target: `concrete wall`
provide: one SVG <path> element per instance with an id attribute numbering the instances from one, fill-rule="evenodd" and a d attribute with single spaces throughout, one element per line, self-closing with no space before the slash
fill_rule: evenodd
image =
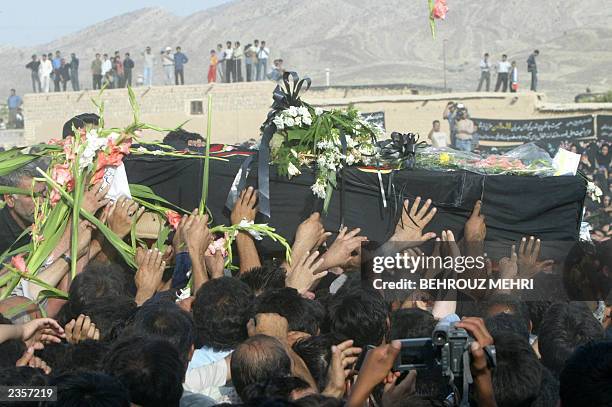
<path id="1" fill-rule="evenodd" d="M 442 120 L 442 128 L 447 130 L 447 125 L 442 119 L 442 113 L 446 104 L 451 100 L 464 103 L 474 117 L 493 118 L 522 119 L 604 113 L 612 115 L 612 104 L 581 104 L 551 105 L 546 103 L 544 95 L 530 92 L 513 94 L 489 93 L 441 93 L 425 95 L 419 94 L 409 85 L 392 85 L 387 88 L 383 86 L 315 88 L 303 93 L 302 99 L 312 104 L 326 108 L 343 107 L 351 102 L 364 112 L 384 111 L 386 131 L 417 132 L 426 137 L 434 119 Z M 233 143 L 259 137 L 259 128 L 268 113 L 272 100 L 273 83 L 265 82 L 155 87 L 134 89 L 141 111 L 141 118 L 144 122 L 168 128 L 173 128 L 189 119 L 184 129 L 205 134 L 207 114 L 207 94 L 213 94 L 213 113 L 212 142 Z M 25 142 L 32 143 L 60 137 L 63 123 L 78 113 L 96 111 L 90 99 L 98 96 L 97 92 L 84 91 L 46 94 L 29 94 L 24 97 L 25 127 Z M 106 127 L 122 127 L 130 123 L 132 114 L 126 89 L 106 90 L 100 99 L 104 100 Z M 202 102 L 203 114 L 191 114 L 191 104 L 194 100 Z M 144 135 L 148 139 L 162 139 L 159 134 L 148 132 Z"/>

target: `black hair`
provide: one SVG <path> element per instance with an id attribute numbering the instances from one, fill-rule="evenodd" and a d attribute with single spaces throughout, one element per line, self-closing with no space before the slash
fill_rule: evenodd
<path id="1" fill-rule="evenodd" d="M 436 121 L 435 119 L 432 123 L 432 125 L 436 123 L 440 123 L 440 121 L 436 119 Z"/>
<path id="2" fill-rule="evenodd" d="M 537 356 L 527 341 L 519 335 L 509 331 L 504 331 L 494 337 L 495 341 L 497 365 L 492 372 L 493 388 L 497 405 L 501 407 L 521 405 L 529 406 L 538 396 L 542 379 L 542 366 L 538 360 Z"/>
<path id="3" fill-rule="evenodd" d="M 120 380 L 130 393 L 130 401 L 141 406 L 159 406 L 178 407 L 183 391 L 182 384 L 184 380 L 186 368 L 175 347 L 165 340 L 155 338 L 137 337 L 131 336 L 118 341 L 104 360 L 103 367 L 104 372 L 109 374 Z"/>
<path id="4" fill-rule="evenodd" d="M 557 407 L 559 398 L 559 382 L 557 378 L 555 378 L 549 370 L 543 367 L 542 372 L 542 380 L 541 380 L 539 393 L 536 399 L 531 403 L 530 407 Z"/>
<path id="5" fill-rule="evenodd" d="M 163 138 L 163 143 L 172 147 L 178 150 L 182 150 L 188 148 L 188 142 L 191 140 L 197 140 L 204 141 L 204 139 L 201 135 L 197 133 L 189 132 L 181 128 L 171 131 Z"/>
<path id="6" fill-rule="evenodd" d="M 528 309 L 530 322 L 531 322 L 531 332 L 535 334 L 539 334 L 539 330 L 544 314 L 553 303 L 552 301 L 526 301 L 525 303 Z"/>
<path id="7" fill-rule="evenodd" d="M 609 388 L 612 381 L 612 341 L 607 341 L 591 342 L 577 348 L 573 355 L 568 359 L 560 375 L 560 399 L 563 407 L 580 407 L 584 406 L 601 407 L 612 405 L 612 393 Z"/>
<path id="8" fill-rule="evenodd" d="M 16 339 L 11 339 L 0 343 L 0 368 L 10 367 L 15 366 L 16 363 L 27 349 L 25 344 L 23 341 Z"/>
<path id="9" fill-rule="evenodd" d="M 581 303 L 559 303 L 551 306 L 546 313 L 540 328 L 538 342 L 542 363 L 558 377 L 566 361 L 578 346 L 585 344 L 592 340 L 603 338 L 603 328 L 587 307 Z"/>
<path id="10" fill-rule="evenodd" d="M 343 342 L 332 334 L 325 334 L 323 335 L 306 337 L 295 342 L 292 347 L 295 352 L 303 360 L 314 379 L 317 384 L 319 391 L 323 391 L 327 385 L 328 379 L 328 372 L 331 361 L 332 354 L 331 347 Z"/>
<path id="11" fill-rule="evenodd" d="M 103 373 L 93 371 L 89 372 L 83 371 L 78 372 L 72 372 L 57 376 L 52 380 L 51 385 L 57 386 L 57 403 L 50 403 L 50 405 L 55 405 L 65 407 L 130 407 L 130 394 L 124 385 L 116 378 Z"/>
<path id="12" fill-rule="evenodd" d="M 286 351 L 284 346 L 278 339 L 263 335 L 255 335 L 238 345 L 232 355 L 230 364 L 232 381 L 239 396 L 245 401 L 246 394 L 245 389 L 249 384 L 260 383 L 274 377 L 286 377 L 291 375 L 291 360 Z"/>
<path id="13" fill-rule="evenodd" d="M 521 319 L 517 315 L 502 312 L 486 318 L 485 323 L 487 329 L 494 338 L 498 333 L 500 334 L 508 331 L 519 335 L 527 341 L 529 341 L 529 331 Z"/>
<path id="14" fill-rule="evenodd" d="M 254 313 L 276 313 L 287 319 L 289 331 L 296 331 L 305 332 L 311 335 L 317 335 L 319 332 L 319 326 L 324 317 L 325 313 L 324 309 L 318 302 L 304 298 L 293 288 L 286 287 L 274 290 L 270 290 L 262 294 L 255 299 Z"/>
<path id="15" fill-rule="evenodd" d="M 496 293 L 482 303 L 482 313 L 485 318 L 493 315 L 493 307 L 500 306 L 505 307 L 503 312 L 515 315 L 524 326 L 525 330 L 529 331 L 530 325 L 530 318 L 529 309 L 525 303 L 515 296 L 504 293 Z"/>
<path id="16" fill-rule="evenodd" d="M 436 320 L 430 312 L 417 308 L 411 308 L 407 309 L 401 309 L 394 311 L 391 315 L 390 339 L 405 339 L 416 338 L 431 337 L 436 324 Z"/>
<path id="17" fill-rule="evenodd" d="M 326 323 L 327 331 L 339 334 L 344 339 L 354 339 L 354 346 L 361 347 L 368 345 L 378 345 L 382 343 L 387 335 L 388 329 L 388 306 L 377 291 L 360 288 L 340 292 L 331 299 L 328 305 Z"/>
<path id="18" fill-rule="evenodd" d="M 10 366 L 11 367 L 0 368 L 0 386 L 23 387 L 44 386 L 48 385 L 49 378 L 44 374 L 42 370 L 25 366 L 20 367 Z M 17 405 L 21 407 L 39 407 L 39 401 L 20 401 L 18 402 L 0 402 L 0 405 L 5 406 L 12 406 Z"/>
<path id="19" fill-rule="evenodd" d="M 251 316 L 251 310 L 253 299 L 253 295 L 249 287 L 241 281 L 231 277 L 222 277 L 206 282 L 198 291 L 192 306 L 193 316 L 196 328 L 196 347 L 200 348 L 204 346 L 210 347 L 217 351 L 228 351 L 234 348 L 248 336 L 246 326 Z"/>
<path id="20" fill-rule="evenodd" d="M 304 397 L 302 397 L 294 401 L 295 404 L 301 407 L 343 407 L 345 404 L 344 400 L 333 397 L 326 396 L 321 394 L 311 394 Z"/>
<path id="21" fill-rule="evenodd" d="M 100 117 L 94 113 L 83 113 L 73 117 L 64 124 L 62 132 L 62 137 L 65 138 L 69 136 L 74 136 L 73 132 L 73 128 L 80 129 L 84 128 L 88 125 L 99 126 Z"/>
<path id="22" fill-rule="evenodd" d="M 176 347 L 186 367 L 189 361 L 189 356 L 195 341 L 195 326 L 191 314 L 183 310 L 175 303 L 163 303 L 145 303 L 138 311 L 135 315 L 129 326 L 124 333 L 126 335 L 135 334 L 146 335 L 156 335 L 166 340 Z"/>
<path id="23" fill-rule="evenodd" d="M 239 279 L 248 285 L 255 294 L 258 295 L 267 290 L 283 288 L 285 287 L 286 272 L 284 268 L 280 267 L 263 266 L 261 267 L 255 267 L 239 275 Z"/>
<path id="24" fill-rule="evenodd" d="M 612 279 L 605 270 L 605 266 L 609 267 L 612 262 L 610 258 L 610 252 L 612 252 L 612 243 L 608 242 L 605 242 L 594 245 L 594 251 L 588 245 L 580 243 L 574 245 L 565 260 L 562 275 L 563 286 L 570 300 L 579 301 L 588 301 L 601 300 L 605 299 L 612 290 Z"/>
<path id="25" fill-rule="evenodd" d="M 246 386 L 241 397 L 242 400 L 250 404 L 258 404 L 260 400 L 273 399 L 291 400 L 292 392 L 310 388 L 309 384 L 302 379 L 294 376 L 290 376 L 288 377 L 273 377 L 261 382 L 253 383 Z"/>

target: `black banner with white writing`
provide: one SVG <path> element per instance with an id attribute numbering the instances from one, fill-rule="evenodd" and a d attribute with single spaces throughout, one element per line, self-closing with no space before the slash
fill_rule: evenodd
<path id="1" fill-rule="evenodd" d="M 609 140 L 607 141 L 612 141 L 612 115 L 597 115 L 597 135 L 598 139 Z"/>
<path id="2" fill-rule="evenodd" d="M 478 128 L 477 132 L 479 140 L 487 141 L 530 142 L 560 140 L 569 140 L 591 138 L 595 136 L 594 127 L 594 118 L 590 115 L 558 118 L 523 120 L 503 120 L 472 118 Z"/>

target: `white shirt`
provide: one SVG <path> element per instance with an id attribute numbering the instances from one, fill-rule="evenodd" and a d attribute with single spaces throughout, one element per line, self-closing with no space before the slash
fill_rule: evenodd
<path id="1" fill-rule="evenodd" d="M 269 50 L 267 47 L 261 48 L 261 46 L 258 50 L 257 55 L 258 59 L 268 59 L 270 51 Z"/>
<path id="2" fill-rule="evenodd" d="M 111 70 L 112 70 L 112 64 L 110 60 L 111 59 L 107 59 L 102 62 L 101 70 L 101 74 L 104 75 Z"/>
<path id="3" fill-rule="evenodd" d="M 224 50 L 225 54 L 225 58 L 223 59 L 232 59 L 233 51 L 233 49 L 229 48 Z"/>
<path id="4" fill-rule="evenodd" d="M 507 61 L 499 61 L 498 64 L 498 73 L 507 73 L 509 72 L 511 67 L 511 63 Z"/>
<path id="5" fill-rule="evenodd" d="M 162 58 L 162 65 L 165 66 L 170 66 L 174 65 L 174 56 L 175 55 L 171 54 L 164 53 L 161 58 Z"/>
<path id="6" fill-rule="evenodd" d="M 439 131 L 441 132 L 433 132 L 431 136 L 431 140 L 433 148 L 434 147 L 440 148 L 443 147 L 447 147 L 447 137 L 446 133 Z"/>
<path id="7" fill-rule="evenodd" d="M 49 76 L 53 70 L 52 62 L 51 61 L 47 59 L 48 60 L 41 60 L 41 63 L 39 69 L 39 75 L 42 76 Z"/>
<path id="8" fill-rule="evenodd" d="M 144 66 L 148 68 L 153 68 L 153 67 L 155 63 L 155 57 L 153 53 L 149 53 L 145 52 L 144 54 L 143 52 L 144 60 Z"/>
<path id="9" fill-rule="evenodd" d="M 490 68 L 490 63 L 489 61 L 481 60 L 480 64 L 480 68 L 481 72 L 489 72 Z"/>

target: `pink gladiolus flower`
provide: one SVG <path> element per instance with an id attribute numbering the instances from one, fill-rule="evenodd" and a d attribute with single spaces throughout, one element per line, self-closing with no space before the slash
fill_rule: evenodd
<path id="1" fill-rule="evenodd" d="M 227 236 L 225 236 L 215 240 L 211 243 L 210 244 L 207 249 L 207 254 L 212 256 L 213 255 L 218 251 L 220 251 L 223 257 L 227 257 L 227 251 L 225 247 L 227 240 Z"/>
<path id="2" fill-rule="evenodd" d="M 107 144 L 106 151 L 99 151 L 97 155 L 96 168 L 94 175 L 91 180 L 91 184 L 95 184 L 102 179 L 104 175 L 104 171 L 107 166 L 112 166 L 116 167 L 121 164 L 124 156 L 129 154 L 129 150 L 132 140 L 129 138 L 124 140 L 117 146 L 112 139 L 109 139 Z"/>
<path id="3" fill-rule="evenodd" d="M 446 0 L 435 0 L 435 2 L 434 7 L 432 12 L 433 18 L 438 19 L 445 19 L 448 9 L 446 2 Z"/>
<path id="4" fill-rule="evenodd" d="M 26 273 L 28 271 L 27 270 L 24 258 L 24 254 L 18 254 L 20 255 L 13 256 L 11 260 L 11 265 L 16 269 L 22 272 Z"/>
<path id="5" fill-rule="evenodd" d="M 181 220 L 181 215 L 174 211 L 170 210 L 169 209 L 166 213 L 167 220 L 171 227 L 175 230 L 176 230 Z"/>

